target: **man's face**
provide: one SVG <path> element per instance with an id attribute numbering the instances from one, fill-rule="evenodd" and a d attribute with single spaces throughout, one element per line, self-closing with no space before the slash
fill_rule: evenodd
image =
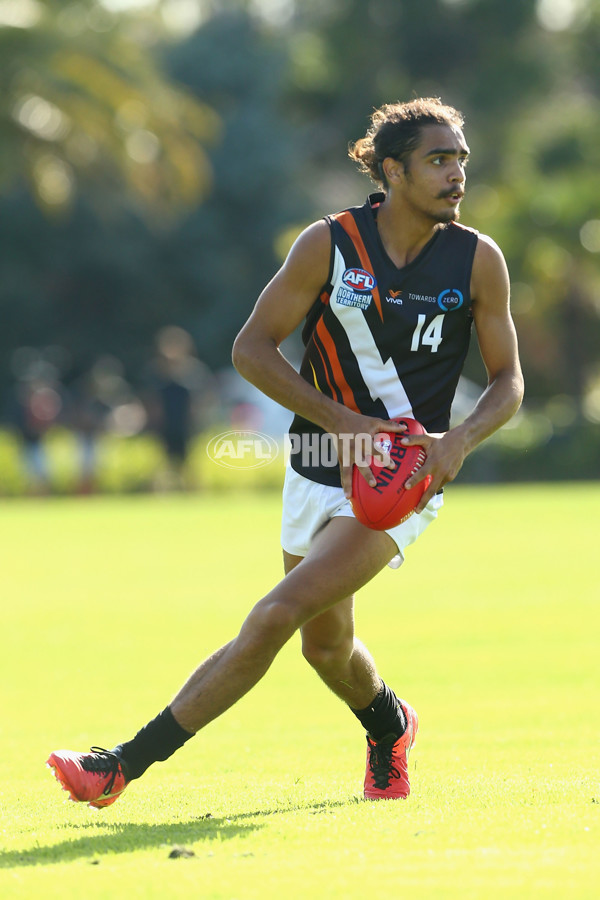
<path id="1" fill-rule="evenodd" d="M 405 167 L 405 178 L 400 186 L 405 200 L 413 209 L 438 223 L 457 221 L 460 214 L 459 209 L 465 186 L 465 168 L 469 153 L 464 137 L 460 129 L 442 125 L 429 125 L 422 128 L 420 144 L 411 154 Z"/>

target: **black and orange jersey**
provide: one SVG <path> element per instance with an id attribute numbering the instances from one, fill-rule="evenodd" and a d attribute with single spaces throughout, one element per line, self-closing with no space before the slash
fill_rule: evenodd
<path id="1" fill-rule="evenodd" d="M 418 419 L 429 432 L 445 431 L 449 428 L 451 406 L 469 345 L 472 323 L 470 284 L 473 260 L 478 238 L 474 230 L 452 222 L 441 226 L 415 259 L 399 269 L 387 255 L 376 226 L 376 215 L 384 194 L 372 194 L 364 205 L 326 217 L 333 237 L 329 278 L 306 318 L 303 334 L 305 349 L 300 374 L 324 394 L 358 412 L 384 418 L 406 416 Z M 340 485 L 339 465 L 325 450 L 323 431 L 313 423 L 296 414 L 290 429 L 291 447 L 290 462 L 294 470 L 314 481 L 332 485 Z"/>

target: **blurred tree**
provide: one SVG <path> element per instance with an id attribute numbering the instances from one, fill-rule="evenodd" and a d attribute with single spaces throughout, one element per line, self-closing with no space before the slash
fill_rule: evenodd
<path id="1" fill-rule="evenodd" d="M 283 228 L 313 213 L 312 207 L 303 196 L 299 173 L 303 161 L 283 103 L 282 90 L 287 74 L 287 56 L 276 34 L 263 31 L 256 19 L 242 12 L 226 11 L 216 16 L 187 40 L 174 46 L 167 54 L 167 71 L 203 102 L 219 110 L 223 126 L 221 142 L 209 152 L 215 178 L 209 197 L 164 238 L 165 261 L 173 275 L 172 288 L 187 308 L 186 326 L 193 335 L 201 356 L 213 366 L 229 364 L 232 342 L 262 289 L 280 262 L 276 253 L 276 241 Z"/>
<path id="2" fill-rule="evenodd" d="M 0 6 L 0 184 L 6 190 L 19 180 L 25 180 L 39 204 L 49 213 L 62 212 L 72 204 L 78 185 L 103 208 L 118 202 L 124 186 L 130 203 L 135 202 L 164 216 L 177 207 L 193 205 L 206 194 L 212 176 L 202 144 L 212 141 L 219 132 L 219 119 L 213 111 L 167 81 L 157 66 L 155 54 L 124 21 L 93 0 L 70 2 L 23 0 L 22 4 L 3 1 Z"/>
<path id="3" fill-rule="evenodd" d="M 514 308 L 527 368 L 528 396 L 533 403 L 543 404 L 558 433 L 585 419 L 600 423 L 600 370 L 598 348 L 600 341 L 600 217 L 597 200 L 600 190 L 600 82 L 597 75 L 600 52 L 600 3 L 596 0 L 562 4 L 539 0 L 535 5 L 537 28 L 533 38 L 545 57 L 552 62 L 552 82 L 543 98 L 534 95 L 519 105 L 505 124 L 504 147 L 495 179 L 485 179 L 498 192 L 492 197 L 493 215 L 482 206 L 484 217 L 493 221 L 497 237 L 509 258 L 514 285 Z"/>
<path id="4" fill-rule="evenodd" d="M 509 253 L 515 286 L 515 311 L 529 368 L 529 396 L 541 398 L 558 394 L 568 395 L 573 401 L 573 421 L 583 419 L 587 393 L 598 376 L 598 347 L 600 343 L 600 274 L 598 266 L 600 247 L 600 227 L 597 198 L 600 187 L 600 149 L 597 141 L 600 130 L 600 107 L 591 95 L 564 93 L 542 107 L 529 110 L 527 130 L 521 121 L 511 129 L 514 154 L 503 166 L 503 195 L 510 184 L 510 202 L 502 203 L 496 221 L 499 237 Z"/>
<path id="5" fill-rule="evenodd" d="M 274 246 L 281 229 L 308 211 L 298 195 L 292 130 L 283 123 L 280 86 L 285 76 L 286 57 L 275 36 L 263 33 L 255 20 L 242 12 L 218 15 L 184 41 L 164 42 L 153 51 L 181 95 L 193 98 L 198 109 L 218 108 L 221 116 L 219 137 L 206 152 L 206 164 L 213 174 L 208 194 L 186 214 L 169 222 L 169 228 L 157 228 L 156 217 L 129 196 L 117 197 L 113 179 L 100 178 L 100 194 L 84 176 L 65 216 L 48 218 L 21 189 L 7 193 L 0 207 L 0 240 L 4 273 L 0 288 L 0 387 L 9 383 L 12 352 L 23 345 L 43 348 L 49 345 L 62 347 L 63 375 L 68 380 L 81 376 L 100 355 L 111 354 L 125 363 L 127 376 L 134 382 L 152 354 L 157 329 L 175 322 L 192 333 L 201 358 L 213 367 L 229 365 L 232 341 L 278 261 Z"/>

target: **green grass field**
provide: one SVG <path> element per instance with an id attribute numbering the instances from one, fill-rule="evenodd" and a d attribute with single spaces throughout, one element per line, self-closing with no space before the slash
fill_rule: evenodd
<path id="1" fill-rule="evenodd" d="M 0 897 L 70 898 L 355 898 L 373 895 L 418 898 L 598 898 L 600 891 L 600 762 L 598 528 L 600 485 L 450 488 L 441 518 L 409 552 L 400 572 L 384 571 L 357 599 L 357 632 L 375 654 L 382 676 L 419 710 L 421 732 L 410 761 L 413 792 L 407 802 L 365 803 L 361 798 L 365 747 L 361 728 L 300 658 L 298 639 L 290 641 L 260 686 L 165 763 L 154 766 L 111 807 L 99 812 L 68 801 L 43 763 L 51 749 L 109 746 L 128 738 L 167 703 L 197 662 L 234 635 L 249 606 L 280 577 L 279 498 L 275 495 L 145 497 L 5 501 L 0 508 L 1 560 L 2 704 Z M 192 855 L 171 859 L 173 848 L 187 848 Z"/>

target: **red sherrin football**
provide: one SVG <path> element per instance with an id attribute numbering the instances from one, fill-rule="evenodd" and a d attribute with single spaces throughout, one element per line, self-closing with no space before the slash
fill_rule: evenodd
<path id="1" fill-rule="evenodd" d="M 410 475 L 425 463 L 426 455 L 424 449 L 419 445 L 405 446 L 400 443 L 402 436 L 422 434 L 426 431 L 419 422 L 411 418 L 398 418 L 393 420 L 406 425 L 406 431 L 399 433 L 390 433 L 391 448 L 387 452 L 396 465 L 395 469 L 384 468 L 372 462 L 370 467 L 377 481 L 376 487 L 370 487 L 355 465 L 353 471 L 352 493 L 351 502 L 355 516 L 360 522 L 375 530 L 385 530 L 396 526 L 410 517 L 425 491 L 431 482 L 431 476 L 428 476 L 408 491 L 404 486 Z"/>

